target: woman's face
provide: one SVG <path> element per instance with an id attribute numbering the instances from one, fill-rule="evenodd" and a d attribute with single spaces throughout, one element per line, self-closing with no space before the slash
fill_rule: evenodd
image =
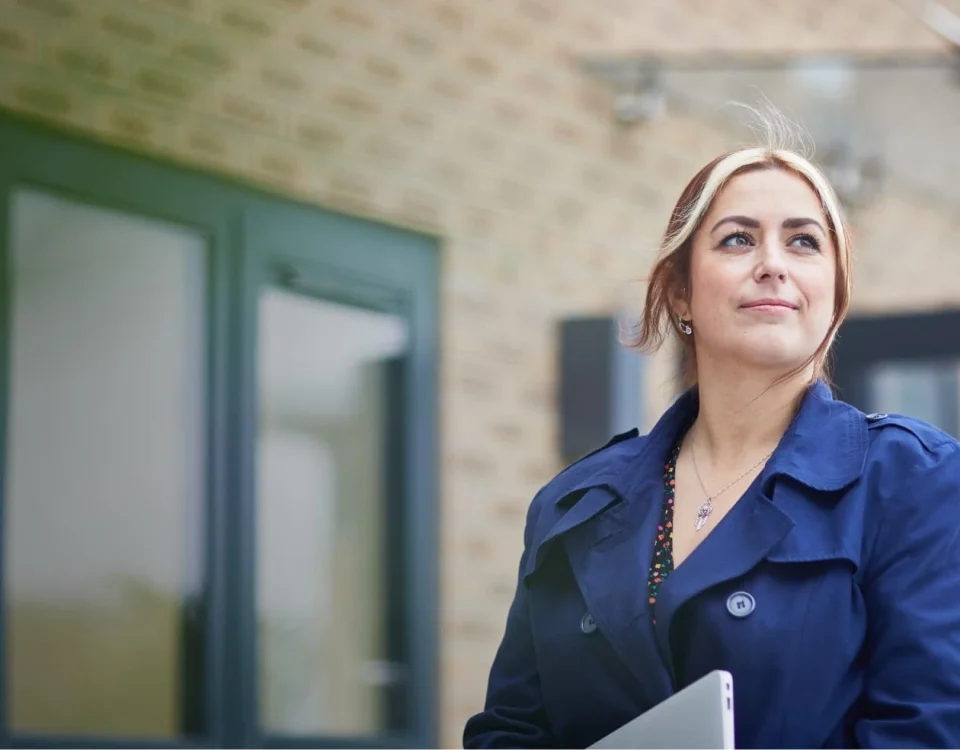
<path id="1" fill-rule="evenodd" d="M 680 311 L 693 321 L 698 360 L 733 361 L 780 373 L 801 366 L 816 350 L 826 336 L 834 315 L 836 251 L 827 229 L 828 224 L 818 196 L 804 179 L 786 170 L 766 169 L 742 173 L 729 181 L 715 199 L 692 242 L 690 303 Z"/>

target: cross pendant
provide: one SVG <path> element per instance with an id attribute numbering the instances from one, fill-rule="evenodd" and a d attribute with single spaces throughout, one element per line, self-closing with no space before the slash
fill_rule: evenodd
<path id="1" fill-rule="evenodd" d="M 712 512 L 712 505 L 709 501 L 704 503 L 698 508 L 695 525 L 695 530 L 698 531 L 705 525 L 709 516 Z"/>

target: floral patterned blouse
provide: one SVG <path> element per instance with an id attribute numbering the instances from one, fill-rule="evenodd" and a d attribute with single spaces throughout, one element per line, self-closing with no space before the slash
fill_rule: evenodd
<path id="1" fill-rule="evenodd" d="M 664 468 L 664 494 L 660 519 L 657 529 L 652 560 L 649 571 L 647 585 L 648 599 L 653 615 L 653 622 L 656 623 L 656 614 L 655 607 L 660 586 L 674 570 L 672 543 L 672 536 L 674 509 L 675 481 L 676 464 L 681 445 L 679 441 L 670 452 Z"/>

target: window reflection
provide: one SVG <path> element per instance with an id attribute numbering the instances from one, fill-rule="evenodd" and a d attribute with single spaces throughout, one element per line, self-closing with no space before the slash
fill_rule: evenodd
<path id="1" fill-rule="evenodd" d="M 870 368 L 867 379 L 870 388 L 871 410 L 881 412 L 894 412 L 921 419 L 937 426 L 956 437 L 960 436 L 960 414 L 958 410 L 958 397 L 960 393 L 960 364 L 952 361 L 889 361 L 878 363 Z"/>

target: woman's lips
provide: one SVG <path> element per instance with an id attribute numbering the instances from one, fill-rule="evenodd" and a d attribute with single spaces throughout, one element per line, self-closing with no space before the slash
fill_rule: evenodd
<path id="1" fill-rule="evenodd" d="M 783 300 L 771 299 L 761 299 L 742 305 L 742 309 L 756 312 L 773 313 L 779 313 L 781 314 L 796 310 L 795 306 Z"/>

